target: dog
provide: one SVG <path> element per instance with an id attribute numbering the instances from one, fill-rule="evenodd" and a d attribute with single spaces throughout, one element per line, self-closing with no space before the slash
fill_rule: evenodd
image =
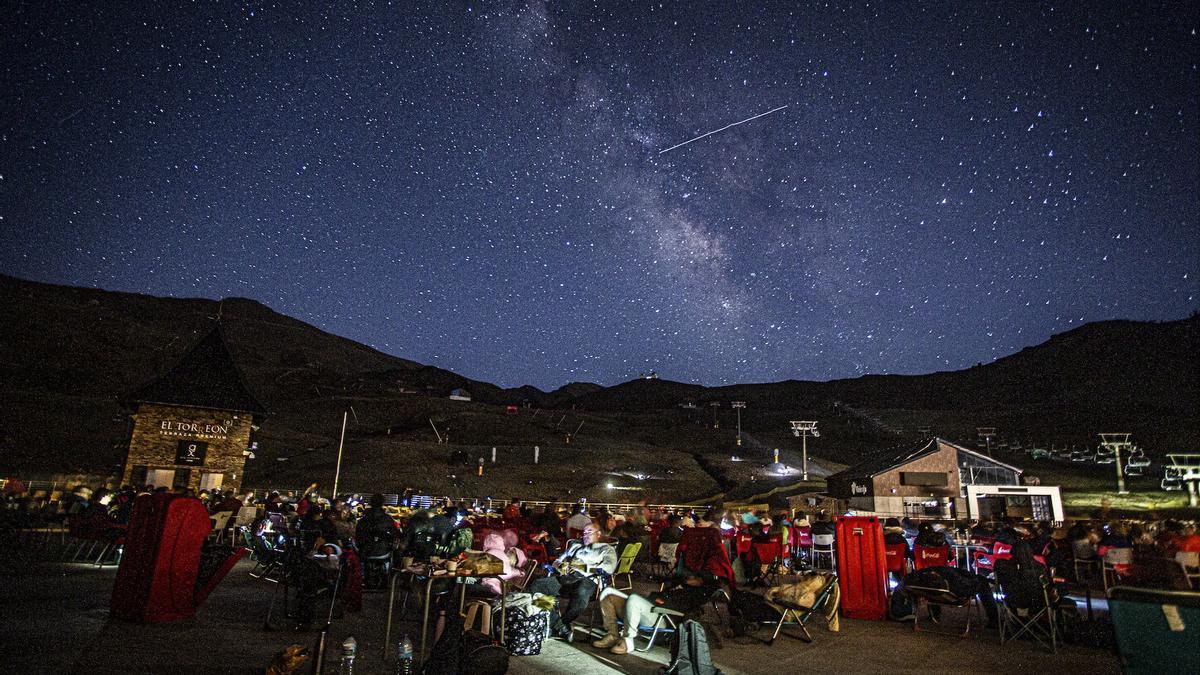
<path id="1" fill-rule="evenodd" d="M 309 649 L 303 645 L 293 644 L 274 656 L 271 662 L 265 670 L 265 675 L 295 675 L 303 664 L 309 659 Z"/>

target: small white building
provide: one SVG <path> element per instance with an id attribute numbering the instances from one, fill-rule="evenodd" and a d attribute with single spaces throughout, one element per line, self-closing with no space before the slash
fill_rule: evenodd
<path id="1" fill-rule="evenodd" d="M 450 391 L 449 399 L 459 401 L 471 401 L 471 394 L 466 389 L 460 388 L 456 388 Z"/>

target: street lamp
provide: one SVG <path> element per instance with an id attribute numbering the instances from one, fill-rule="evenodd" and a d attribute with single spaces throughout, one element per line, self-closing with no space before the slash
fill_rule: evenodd
<path id="1" fill-rule="evenodd" d="M 820 432 L 816 430 L 817 421 L 792 421 L 790 422 L 793 435 L 802 438 L 802 480 L 808 481 L 807 450 L 807 439 L 810 435 L 815 438 L 820 436 Z"/>
<path id="2" fill-rule="evenodd" d="M 741 410 L 746 407 L 746 403 L 743 401 L 734 401 L 730 404 L 737 412 L 737 436 L 736 443 L 737 447 L 742 445 L 740 416 Z"/>
<path id="3" fill-rule="evenodd" d="M 717 409 L 720 405 L 720 403 L 715 401 L 710 403 L 713 411 L 713 421 L 714 419 L 713 428 L 715 429 L 719 429 L 719 421 L 717 417 Z"/>
<path id="4" fill-rule="evenodd" d="M 991 441 L 996 435 L 996 428 L 992 427 L 977 427 L 977 432 L 980 439 L 985 441 L 988 456 L 991 456 Z"/>

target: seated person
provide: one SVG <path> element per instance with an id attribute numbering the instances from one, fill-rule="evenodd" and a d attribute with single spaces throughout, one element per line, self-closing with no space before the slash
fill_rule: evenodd
<path id="1" fill-rule="evenodd" d="M 500 578 L 489 578 L 483 579 L 477 584 L 472 584 L 469 588 L 471 596 L 476 597 L 496 598 L 500 596 L 502 587 L 501 580 L 510 581 L 520 575 L 520 568 L 514 568 L 511 561 L 504 537 L 501 533 L 491 532 L 485 536 L 483 543 L 483 552 L 501 561 L 504 566 Z"/>
<path id="2" fill-rule="evenodd" d="M 917 535 L 914 542 L 915 546 L 930 547 L 942 547 L 947 545 L 945 535 L 934 528 L 934 524 L 930 522 L 925 522 L 920 524 Z"/>
<path id="3" fill-rule="evenodd" d="M 297 526 L 301 536 L 304 547 L 309 548 L 319 539 L 328 542 L 337 543 L 338 539 L 336 525 L 327 518 L 328 513 L 325 507 L 318 502 L 313 502 L 303 516 L 298 519 Z"/>
<path id="4" fill-rule="evenodd" d="M 624 654 L 633 650 L 633 643 L 639 626 L 652 624 L 651 611 L 655 606 L 664 606 L 686 614 L 693 612 L 703 606 L 723 584 L 733 587 L 733 571 L 717 528 L 692 528 L 680 544 L 681 554 L 673 577 L 665 585 L 665 589 L 646 597 L 622 592 L 612 588 L 606 588 L 601 595 L 601 607 L 606 633 L 604 637 L 592 643 L 595 648 L 609 649 L 613 654 Z M 615 622 L 618 615 L 624 619 L 624 629 L 619 631 Z"/>
<path id="5" fill-rule="evenodd" d="M 395 522 L 384 510 L 384 498 L 382 494 L 376 493 L 370 499 L 370 507 L 357 522 L 354 536 L 357 546 L 364 556 L 371 557 L 380 557 L 391 552 L 397 529 Z"/>
<path id="6" fill-rule="evenodd" d="M 984 609 L 988 618 L 988 627 L 993 628 L 999 626 L 998 611 L 989 581 L 984 576 L 948 566 L 935 566 L 915 571 L 905 576 L 898 591 L 907 593 L 907 588 L 913 586 L 948 590 L 954 595 L 961 598 L 973 596 L 977 597 Z M 937 622 L 940 618 L 941 607 L 932 603 L 928 606 L 930 618 Z"/>
<path id="7" fill-rule="evenodd" d="M 718 586 L 709 583 L 700 575 L 675 577 L 669 588 L 646 597 L 633 593 L 626 593 L 609 587 L 602 592 L 600 604 L 606 635 L 600 639 L 592 642 L 594 648 L 607 649 L 614 654 L 626 654 L 634 650 L 634 642 L 640 625 L 653 625 L 652 610 L 655 606 L 665 606 L 687 614 L 700 607 L 711 598 Z M 617 616 L 622 617 L 623 629 L 618 629 Z"/>
<path id="8" fill-rule="evenodd" d="M 569 608 L 563 613 L 551 612 L 551 635 L 562 639 L 571 640 L 573 635 L 570 625 L 586 608 L 597 587 L 596 577 L 608 578 L 614 573 L 617 563 L 616 550 L 609 544 L 600 542 L 600 528 L 593 524 L 589 524 L 584 528 L 582 540 L 575 542 L 554 561 L 552 575 L 537 580 L 530 584 L 530 592 L 553 596 L 564 596 L 570 599 Z"/>
<path id="9" fill-rule="evenodd" d="M 907 540 L 904 535 L 904 530 L 897 518 L 892 517 L 886 519 L 883 528 L 885 545 L 904 545 L 904 557 L 911 557 L 911 551 Z"/>

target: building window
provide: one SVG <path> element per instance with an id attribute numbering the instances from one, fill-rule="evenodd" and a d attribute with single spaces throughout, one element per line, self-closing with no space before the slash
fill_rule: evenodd
<path id="1" fill-rule="evenodd" d="M 172 489 L 186 488 L 189 486 L 191 470 L 186 468 L 175 470 L 174 479 L 172 483 Z"/>
<path id="2" fill-rule="evenodd" d="M 154 486 L 156 488 L 161 487 L 165 487 L 169 488 L 173 486 L 176 472 L 172 469 L 152 469 L 147 472 L 146 484 Z"/>

